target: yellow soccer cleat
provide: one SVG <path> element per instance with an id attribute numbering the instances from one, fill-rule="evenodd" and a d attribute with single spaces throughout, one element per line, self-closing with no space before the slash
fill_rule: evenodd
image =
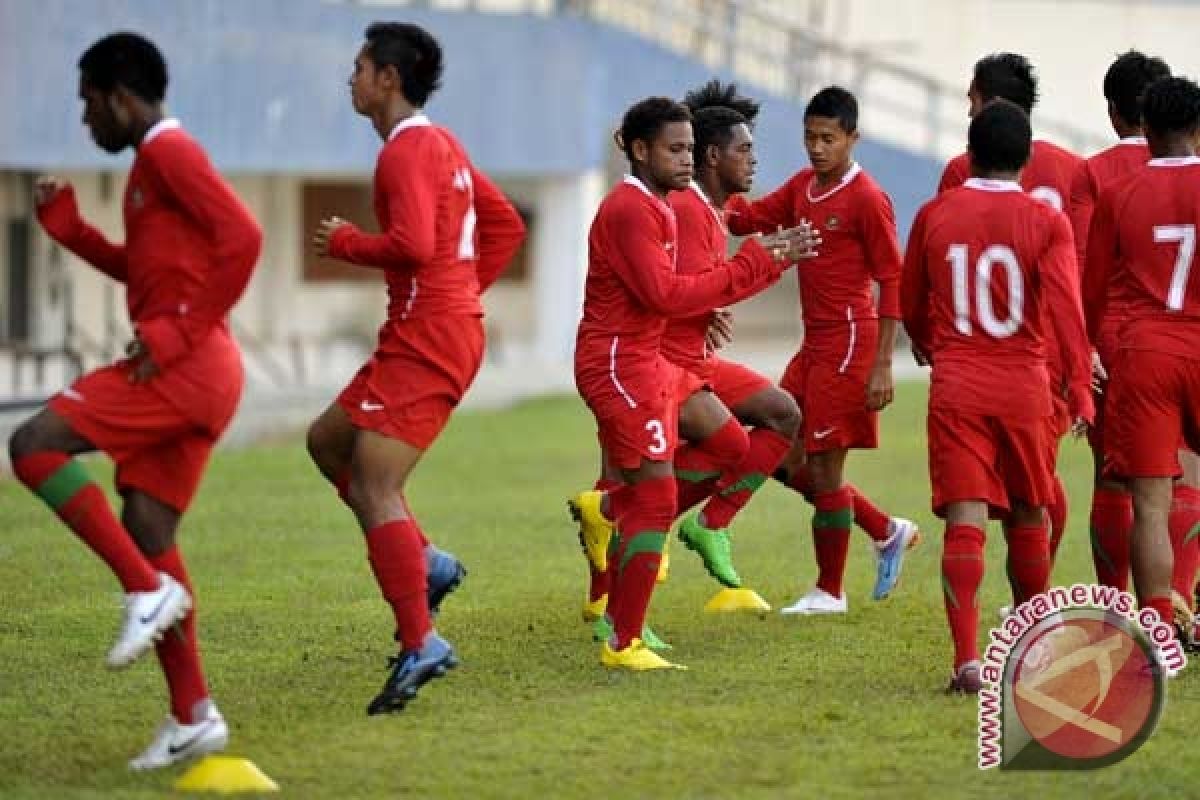
<path id="1" fill-rule="evenodd" d="M 592 568 L 598 571 L 604 571 L 607 567 L 607 554 L 613 534 L 613 524 L 603 514 L 600 507 L 605 493 L 596 490 L 586 490 L 567 500 L 571 515 L 579 524 L 579 538 Z"/>
<path id="2" fill-rule="evenodd" d="M 582 617 L 584 622 L 594 622 L 603 617 L 607 609 L 608 594 L 604 594 L 595 600 L 591 600 L 585 601 L 582 612 Z"/>
<path id="3" fill-rule="evenodd" d="M 669 574 L 669 536 L 664 541 L 664 548 L 661 556 L 660 565 L 656 577 L 656 583 L 661 584 L 667 582 Z"/>
<path id="4" fill-rule="evenodd" d="M 634 671 L 644 671 L 660 669 L 667 669 L 686 670 L 687 667 L 671 663 L 646 647 L 641 639 L 634 638 L 626 648 L 615 652 L 606 641 L 603 645 L 601 653 L 601 663 L 606 667 L 614 669 L 624 669 Z"/>

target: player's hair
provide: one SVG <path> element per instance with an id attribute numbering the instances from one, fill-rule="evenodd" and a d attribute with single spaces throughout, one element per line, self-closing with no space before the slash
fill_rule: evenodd
<path id="1" fill-rule="evenodd" d="M 1138 125 L 1141 121 L 1140 99 L 1147 86 L 1158 78 L 1170 75 L 1170 68 L 1161 58 L 1148 56 L 1136 50 L 1130 50 L 1117 57 L 1107 70 L 1103 83 L 1103 93 L 1121 120 L 1132 125 Z"/>
<path id="2" fill-rule="evenodd" d="M 409 23 L 375 22 L 365 30 L 366 52 L 378 69 L 390 66 L 395 68 L 400 78 L 403 94 L 412 105 L 419 108 L 423 107 L 434 92 L 441 87 L 441 79 L 443 72 L 443 53 L 438 41 L 427 31 L 419 26 Z"/>
<path id="3" fill-rule="evenodd" d="M 167 65 L 160 51 L 150 40 L 140 34 L 129 32 L 116 32 L 103 37 L 90 46 L 77 62 L 85 84 L 105 93 L 110 93 L 120 86 L 147 102 L 157 104 L 164 99 L 168 80 Z"/>
<path id="4" fill-rule="evenodd" d="M 815 117 L 836 119 L 843 130 L 848 133 L 854 133 L 857 129 L 858 117 L 858 105 L 855 96 L 847 90 L 838 86 L 829 86 L 818 91 L 811 99 L 805 109 L 804 118 Z"/>
<path id="5" fill-rule="evenodd" d="M 632 164 L 633 160 L 632 148 L 634 141 L 641 140 L 650 145 L 665 125 L 676 122 L 691 122 L 692 115 L 686 106 L 668 97 L 656 96 L 643 99 L 629 108 L 624 114 L 620 129 L 614 138 Z"/>
<path id="6" fill-rule="evenodd" d="M 1032 137 L 1031 123 L 1027 114 L 1018 104 L 999 98 L 990 102 L 970 120 L 968 135 L 968 151 L 972 164 L 982 172 L 1014 172 L 1020 170 L 1029 159 Z"/>
<path id="7" fill-rule="evenodd" d="M 1142 115 L 1146 129 L 1158 135 L 1195 132 L 1200 126 L 1200 86 L 1188 78 L 1166 76 L 1156 80 L 1146 88 L 1142 103 Z"/>
<path id="8" fill-rule="evenodd" d="M 974 66 L 973 83 L 985 104 L 998 97 L 1015 104 L 1030 115 L 1039 97 L 1038 90 L 1038 81 L 1033 66 L 1025 56 L 1012 53 L 995 53 L 980 59 Z"/>
<path id="9" fill-rule="evenodd" d="M 751 98 L 738 94 L 736 83 L 724 84 L 714 78 L 702 86 L 687 93 L 683 102 L 694 115 L 702 110 L 712 108 L 721 108 L 733 110 L 742 116 L 746 124 L 752 126 L 759 112 L 760 104 Z"/>

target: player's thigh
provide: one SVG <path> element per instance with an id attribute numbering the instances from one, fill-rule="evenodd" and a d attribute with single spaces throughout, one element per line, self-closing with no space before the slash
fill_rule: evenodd
<path id="1" fill-rule="evenodd" d="M 92 443 L 73 429 L 66 419 L 49 407 L 44 407 L 19 426 L 10 438 L 9 445 L 10 458 L 14 460 L 30 453 L 49 451 L 65 452 L 72 455 L 91 451 L 97 449 Z"/>
<path id="2" fill-rule="evenodd" d="M 388 493 L 401 491 L 410 474 L 422 457 L 424 451 L 405 441 L 374 431 L 360 431 L 355 438 L 351 463 L 351 489 L 352 495 L 356 489 Z"/>

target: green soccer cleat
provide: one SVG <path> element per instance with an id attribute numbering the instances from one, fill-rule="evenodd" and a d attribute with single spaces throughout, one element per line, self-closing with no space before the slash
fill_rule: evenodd
<path id="1" fill-rule="evenodd" d="M 608 642 L 613 635 L 613 627 L 607 615 L 603 615 L 593 622 L 593 640 L 599 642 Z M 641 639 L 647 648 L 657 651 L 665 651 L 673 649 L 672 645 L 664 641 L 653 632 L 648 625 L 643 627 Z"/>
<path id="2" fill-rule="evenodd" d="M 726 588 L 741 588 L 742 582 L 732 562 L 732 545 L 727 529 L 709 529 L 699 522 L 699 511 L 685 517 L 679 528 L 678 537 L 688 549 L 697 553 L 701 558 L 707 572 Z"/>

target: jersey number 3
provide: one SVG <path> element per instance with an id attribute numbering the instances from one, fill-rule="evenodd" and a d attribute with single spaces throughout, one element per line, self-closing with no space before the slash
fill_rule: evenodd
<path id="1" fill-rule="evenodd" d="M 970 310 L 973 295 L 976 316 L 985 332 L 994 338 L 1001 339 L 1011 336 L 1019 330 L 1023 319 L 1023 281 L 1019 263 L 1012 249 L 1004 245 L 992 245 L 985 249 L 975 262 L 973 276 L 969 274 L 969 250 L 966 244 L 954 244 L 949 247 L 946 258 L 951 263 L 955 328 L 961 335 L 970 336 L 973 332 Z M 991 288 L 993 270 L 997 267 L 1003 269 L 1006 278 L 1008 307 L 1004 319 L 998 317 Z M 974 292 L 971 291 L 970 277 L 974 278 Z"/>

